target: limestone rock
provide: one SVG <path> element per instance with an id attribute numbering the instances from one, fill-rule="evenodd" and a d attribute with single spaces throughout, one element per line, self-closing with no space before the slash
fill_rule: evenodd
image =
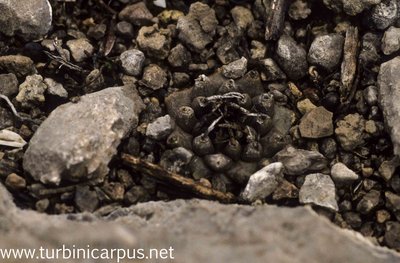
<path id="1" fill-rule="evenodd" d="M 383 114 L 384 120 L 392 141 L 394 149 L 394 154 L 398 156 L 400 155 L 400 121 L 398 117 L 400 114 L 400 104 L 398 103 L 398 99 L 400 96 L 400 75 L 397 73 L 400 72 L 400 56 L 395 58 L 381 65 L 378 77 L 378 86 L 379 90 L 380 104 Z"/>
<path id="2" fill-rule="evenodd" d="M 48 0 L 31 0 L 27 1 L 13 0 L 0 0 L 0 32 L 1 32 L 8 36 L 18 35 L 27 40 L 32 40 L 41 38 L 49 31 L 52 21 L 52 8 Z"/>
<path id="3" fill-rule="evenodd" d="M 23 166 L 26 172 L 30 173 L 35 179 L 47 184 L 48 183 L 58 184 L 63 180 L 83 181 L 92 178 L 105 175 L 108 171 L 108 163 L 116 152 L 116 149 L 120 142 L 138 122 L 138 115 L 145 106 L 132 87 L 126 87 L 107 88 L 98 92 L 82 96 L 78 103 L 67 103 L 56 108 L 40 126 L 32 138 L 23 158 Z"/>
<path id="4" fill-rule="evenodd" d="M 335 186 L 332 180 L 329 175 L 318 173 L 310 174 L 305 177 L 304 183 L 300 189 L 299 195 L 299 199 L 301 203 L 306 204 L 313 204 L 330 209 L 334 211 L 338 211 L 338 205 L 336 199 L 336 191 Z"/>

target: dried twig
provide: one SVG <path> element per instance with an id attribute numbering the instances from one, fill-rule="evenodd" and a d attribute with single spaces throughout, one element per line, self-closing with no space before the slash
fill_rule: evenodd
<path id="1" fill-rule="evenodd" d="M 44 51 L 45 54 L 50 58 L 56 61 L 61 64 L 61 65 L 69 68 L 75 71 L 82 72 L 84 72 L 84 69 L 68 61 L 61 56 L 54 55 L 47 51 Z"/>
<path id="2" fill-rule="evenodd" d="M 346 32 L 346 36 L 344 46 L 344 52 L 343 50 L 344 56 L 343 61 L 341 67 L 341 82 L 342 86 L 341 91 L 341 98 L 343 102 L 347 100 L 351 92 L 354 82 L 356 78 L 357 66 L 357 60 L 359 48 L 358 29 L 359 28 L 350 26 Z"/>
<path id="3" fill-rule="evenodd" d="M 112 8 L 108 5 L 103 2 L 103 0 L 94 0 L 95 2 L 107 11 L 114 16 L 118 15 L 117 14 L 117 12 Z"/>
<path id="4" fill-rule="evenodd" d="M 153 178 L 161 181 L 169 185 L 177 187 L 182 188 L 191 192 L 195 195 L 203 198 L 217 200 L 224 203 L 230 203 L 235 201 L 235 196 L 230 193 L 224 193 L 203 185 L 189 178 L 182 176 L 178 174 L 167 171 L 158 165 L 147 162 L 140 159 L 127 154 L 122 154 L 122 159 L 124 162 L 135 170 Z"/>
<path id="5" fill-rule="evenodd" d="M 266 25 L 265 38 L 267 40 L 277 40 L 280 36 L 282 32 L 284 24 L 286 12 L 289 5 L 289 0 L 272 0 L 271 2 L 271 6 Z"/>
<path id="6" fill-rule="evenodd" d="M 30 118 L 21 116 L 17 111 L 12 103 L 7 96 L 0 94 L 0 98 L 6 101 L 6 102 L 9 106 L 14 116 L 19 120 L 23 122 L 27 122 L 35 124 L 40 124 L 40 122 L 36 120 L 34 120 Z"/>

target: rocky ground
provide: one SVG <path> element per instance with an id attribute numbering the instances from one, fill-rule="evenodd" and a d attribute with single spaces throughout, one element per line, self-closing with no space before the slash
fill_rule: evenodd
<path id="1" fill-rule="evenodd" d="M 197 201 L 172 201 L 178 198 L 190 199 L 198 197 L 245 205 L 274 204 L 281 206 L 309 206 L 341 227 L 358 231 L 374 243 L 400 250 L 400 175 L 398 171 L 400 148 L 400 105 L 397 101 L 400 94 L 399 74 L 400 70 L 400 4 L 397 0 L 351 1 L 332 0 L 180 1 L 155 1 L 114 0 L 107 3 L 100 0 L 84 1 L 11 0 L 0 2 L 0 112 L 0 179 L 11 193 L 18 207 L 51 214 L 92 213 L 96 216 L 112 218 L 126 207 L 164 206 L 150 201 L 170 201 L 171 211 L 176 202 L 182 202 L 189 207 L 198 205 Z M 274 210 L 278 213 L 305 213 L 305 209 L 269 208 L 261 213 Z M 214 203 L 200 202 L 201 206 L 224 207 Z"/>

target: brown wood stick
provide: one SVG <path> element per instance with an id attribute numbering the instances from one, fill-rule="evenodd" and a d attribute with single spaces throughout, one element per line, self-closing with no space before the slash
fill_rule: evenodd
<path id="1" fill-rule="evenodd" d="M 224 193 L 222 192 L 203 185 L 191 179 L 175 173 L 167 171 L 163 168 L 158 165 L 145 161 L 127 154 L 123 153 L 121 157 L 124 163 L 128 165 L 136 171 L 148 176 L 152 177 L 165 183 L 187 190 L 191 192 L 195 195 L 206 199 L 217 200 L 224 203 L 231 203 L 235 201 L 235 196 L 231 193 Z"/>

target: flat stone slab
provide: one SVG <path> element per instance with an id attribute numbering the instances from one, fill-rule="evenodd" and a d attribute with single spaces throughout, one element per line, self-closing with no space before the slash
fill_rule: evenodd
<path id="1" fill-rule="evenodd" d="M 381 263 L 400 262 L 400 254 L 385 248 L 374 246 L 359 234 L 349 230 L 340 229 L 307 207 L 288 208 L 265 205 L 261 206 L 225 205 L 210 201 L 200 200 L 177 200 L 169 202 L 151 202 L 117 210 L 105 219 L 100 219 L 88 214 L 50 216 L 16 208 L 4 187 L 0 184 L 0 248 L 59 248 L 63 245 L 81 247 L 85 248 L 89 245 L 96 248 L 168 248 L 172 245 L 174 260 L 164 260 L 164 262 L 258 262 L 262 263 L 269 262 L 292 263 L 301 262 L 320 263 L 322 258 L 324 262 Z M 132 262 L 128 260 L 120 262 Z"/>

